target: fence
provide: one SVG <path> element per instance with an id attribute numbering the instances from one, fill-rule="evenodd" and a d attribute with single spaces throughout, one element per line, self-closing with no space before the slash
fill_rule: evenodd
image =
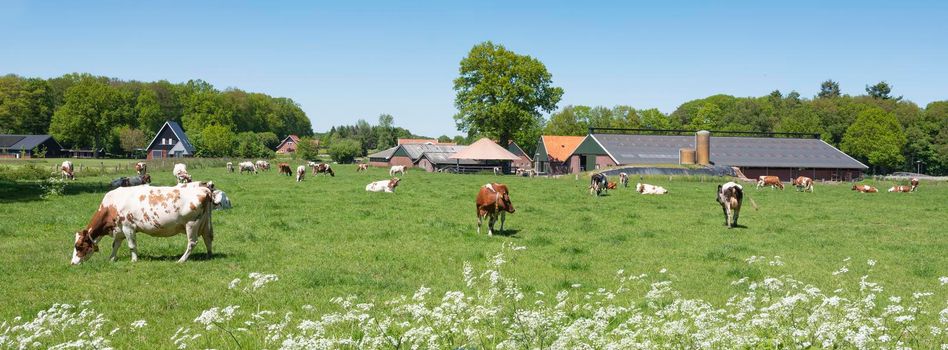
<path id="1" fill-rule="evenodd" d="M 176 163 L 184 163 L 189 169 L 197 169 L 217 167 L 224 167 L 228 161 L 236 163 L 244 160 L 235 160 L 227 158 L 179 158 L 177 159 L 166 159 L 146 161 L 138 160 L 130 160 L 117 163 L 107 164 L 103 161 L 98 161 L 98 165 L 90 165 L 86 162 L 77 163 L 74 167 L 75 175 L 92 176 L 116 174 L 125 175 L 134 174 L 136 162 L 146 162 L 148 173 L 162 172 L 166 171 L 170 173 Z M 51 173 L 59 174 L 61 164 L 51 164 Z"/>

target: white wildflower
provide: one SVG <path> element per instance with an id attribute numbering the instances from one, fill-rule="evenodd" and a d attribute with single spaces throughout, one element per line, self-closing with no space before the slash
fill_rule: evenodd
<path id="1" fill-rule="evenodd" d="M 143 320 L 138 320 L 131 323 L 130 326 L 135 329 L 142 328 L 148 325 L 147 321 L 142 319 Z"/>

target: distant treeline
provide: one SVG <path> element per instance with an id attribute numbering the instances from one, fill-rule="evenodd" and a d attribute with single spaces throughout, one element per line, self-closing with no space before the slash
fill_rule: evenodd
<path id="1" fill-rule="evenodd" d="M 177 84 L 163 80 L 155 82 L 128 81 L 112 78 L 75 73 L 49 79 L 28 78 L 12 75 L 0 76 L 0 133 L 31 134 L 52 134 L 65 148 L 94 149 L 113 154 L 131 154 L 135 149 L 144 148 L 167 119 L 180 123 L 198 150 L 198 155 L 213 156 L 241 155 L 246 156 L 265 155 L 278 139 L 290 134 L 304 136 L 313 135 L 310 121 L 297 103 L 288 98 L 281 98 L 229 88 L 222 91 L 199 79 Z"/>

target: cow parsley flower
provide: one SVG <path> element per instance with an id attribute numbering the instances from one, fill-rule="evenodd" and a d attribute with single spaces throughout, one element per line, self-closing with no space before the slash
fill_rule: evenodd
<path id="1" fill-rule="evenodd" d="M 948 277 L 944 276 L 943 276 L 939 278 L 940 283 L 942 286 L 947 285 L 948 285 Z"/>
<path id="2" fill-rule="evenodd" d="M 142 319 L 143 320 L 138 320 L 131 323 L 130 326 L 134 329 L 142 328 L 148 325 L 147 321 Z"/>

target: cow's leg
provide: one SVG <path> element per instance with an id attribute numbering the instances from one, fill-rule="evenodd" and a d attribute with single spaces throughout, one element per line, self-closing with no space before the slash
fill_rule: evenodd
<path id="1" fill-rule="evenodd" d="M 178 263 L 186 262 L 194 247 L 197 243 L 197 236 L 199 233 L 199 228 L 194 226 L 198 223 L 193 221 L 185 224 L 187 240 L 188 240 L 185 252 L 178 261 Z"/>
<path id="2" fill-rule="evenodd" d="M 483 218 L 486 213 L 482 210 L 478 208 L 477 211 L 477 233 L 479 236 L 482 224 Z"/>
<path id="3" fill-rule="evenodd" d="M 130 250 L 131 256 L 131 261 L 135 262 L 138 260 L 137 249 L 137 245 L 136 234 L 134 229 L 129 228 L 121 230 L 124 234 L 124 235 L 127 240 L 127 244 Z"/>
<path id="4" fill-rule="evenodd" d="M 121 233 L 113 235 L 113 239 L 112 250 L 109 258 L 111 262 L 116 260 L 117 249 L 118 250 L 122 242 L 125 238 L 125 237 L 124 233 Z"/>
<path id="5" fill-rule="evenodd" d="M 733 210 L 732 210 L 729 205 L 726 211 L 726 224 L 728 228 L 732 228 L 733 226 Z"/>
<path id="6" fill-rule="evenodd" d="M 726 227 L 728 224 L 728 215 L 726 206 L 722 205 L 722 210 L 724 218 L 725 221 L 724 222 Z"/>
<path id="7" fill-rule="evenodd" d="M 736 226 L 738 225 L 738 221 L 740 209 L 739 207 L 733 210 L 733 226 L 737 227 Z"/>
<path id="8" fill-rule="evenodd" d="M 204 243 L 206 247 L 206 255 L 209 260 L 212 256 L 212 250 L 213 232 L 212 221 L 208 218 L 205 226 L 203 231 L 202 229 L 202 236 Z"/>
<path id="9" fill-rule="evenodd" d="M 489 216 L 489 220 L 488 224 L 489 228 L 488 235 L 491 236 L 493 231 L 494 225 L 497 220 L 497 213 L 490 213 Z"/>
<path id="10" fill-rule="evenodd" d="M 506 212 L 501 212 L 500 215 L 500 231 L 498 232 L 503 232 L 504 230 L 505 216 Z"/>

